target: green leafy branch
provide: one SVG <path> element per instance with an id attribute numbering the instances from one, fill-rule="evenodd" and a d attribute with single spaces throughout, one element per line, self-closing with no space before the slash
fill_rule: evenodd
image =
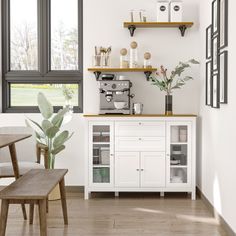
<path id="1" fill-rule="evenodd" d="M 158 79 L 154 77 L 151 76 L 149 79 L 152 83 L 152 85 L 158 86 L 161 91 L 165 91 L 169 96 L 175 89 L 179 89 L 186 84 L 187 81 L 192 80 L 193 80 L 193 77 L 189 76 L 184 76 L 182 79 L 182 74 L 186 69 L 191 67 L 191 64 L 195 65 L 200 63 L 199 62 L 193 59 L 190 60 L 186 62 L 179 62 L 179 63 L 172 72 L 171 71 L 169 78 L 167 75 L 167 69 L 165 69 L 162 65 L 161 67 L 160 74 L 161 72 L 162 78 L 163 79 Z M 161 75 L 158 73 L 156 74 L 159 76 Z"/>

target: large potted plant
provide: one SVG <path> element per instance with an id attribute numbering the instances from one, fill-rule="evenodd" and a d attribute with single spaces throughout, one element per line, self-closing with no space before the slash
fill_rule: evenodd
<path id="1" fill-rule="evenodd" d="M 173 90 L 178 89 L 179 89 L 186 84 L 186 82 L 193 79 L 193 77 L 189 76 L 183 76 L 182 78 L 182 74 L 185 70 L 186 69 L 191 67 L 191 64 L 199 64 L 199 62 L 193 59 L 190 60 L 186 62 L 179 62 L 179 63 L 171 73 L 168 76 L 167 69 L 163 67 L 165 66 L 161 66 L 160 73 L 158 72 L 156 73 L 158 77 L 162 77 L 163 78 L 150 77 L 149 80 L 153 83 L 151 84 L 157 86 L 160 90 L 166 92 L 165 101 L 165 115 L 172 115 L 173 113 L 173 100 L 172 96 Z"/>
<path id="2" fill-rule="evenodd" d="M 65 148 L 65 143 L 72 137 L 73 133 L 70 134 L 69 131 L 65 130 L 62 131 L 62 126 L 65 115 L 70 111 L 70 107 L 66 107 L 58 111 L 55 115 L 53 111 L 53 107 L 47 99 L 43 93 L 39 93 L 37 101 L 38 101 L 38 107 L 43 118 L 41 124 L 31 119 L 26 120 L 26 124 L 34 129 L 36 134 L 37 142 L 44 145 L 48 147 L 48 163 L 44 164 L 50 169 L 54 169 L 55 165 L 55 161 L 56 155 L 63 151 Z"/>

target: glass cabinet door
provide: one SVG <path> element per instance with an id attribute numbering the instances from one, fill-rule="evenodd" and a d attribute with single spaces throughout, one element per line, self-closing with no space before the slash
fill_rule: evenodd
<path id="1" fill-rule="evenodd" d="M 191 146 L 191 124 L 187 123 L 168 123 L 167 128 L 167 185 L 171 186 L 175 186 L 190 185 L 191 183 L 191 150 L 190 152 Z"/>
<path id="2" fill-rule="evenodd" d="M 102 124 L 98 123 L 100 124 L 91 124 L 90 127 L 90 140 L 91 144 L 90 167 L 90 183 L 93 185 L 110 185 L 112 181 L 111 180 L 112 175 L 111 170 L 112 172 L 113 154 L 113 125 L 111 124 Z"/>

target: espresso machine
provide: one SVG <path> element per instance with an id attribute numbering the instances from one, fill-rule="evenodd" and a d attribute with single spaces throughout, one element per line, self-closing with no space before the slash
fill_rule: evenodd
<path id="1" fill-rule="evenodd" d="M 103 81 L 99 81 L 100 99 L 100 114 L 131 114 L 131 106 L 130 99 L 134 97 L 135 96 L 130 94 L 130 90 L 132 86 L 132 83 L 128 80 L 101 80 Z"/>

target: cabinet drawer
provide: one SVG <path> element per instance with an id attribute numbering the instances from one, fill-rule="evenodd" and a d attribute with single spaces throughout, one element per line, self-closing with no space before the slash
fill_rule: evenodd
<path id="1" fill-rule="evenodd" d="M 136 137 L 116 137 L 115 140 L 115 150 L 118 151 L 155 151 L 164 152 L 165 150 L 165 138 L 163 137 L 144 137 L 140 138 Z"/>
<path id="2" fill-rule="evenodd" d="M 134 121 L 130 122 L 116 122 L 115 127 L 115 136 L 126 137 L 135 137 L 139 136 L 139 137 L 143 136 L 150 137 L 161 137 L 165 136 L 165 122 L 151 122 L 153 121 L 147 122 L 148 121 L 142 122 L 143 121 L 137 122 L 132 122 Z"/>

